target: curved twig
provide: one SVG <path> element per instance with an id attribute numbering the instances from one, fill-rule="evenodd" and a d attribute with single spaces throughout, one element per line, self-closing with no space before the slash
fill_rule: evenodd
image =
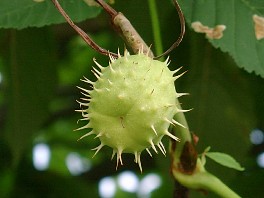
<path id="1" fill-rule="evenodd" d="M 89 46 L 100 53 L 107 56 L 112 55 L 112 56 L 117 58 L 118 56 L 118 55 L 103 48 L 98 45 L 92 40 L 88 34 L 87 34 L 80 28 L 76 25 L 75 24 L 63 9 L 59 3 L 58 0 L 52 0 L 55 6 L 62 15 L 73 29 L 78 33 Z"/>
<path id="2" fill-rule="evenodd" d="M 149 47 L 146 45 L 144 41 L 136 31 L 130 23 L 128 19 L 126 19 L 122 13 L 116 11 L 110 6 L 102 0 L 96 0 L 96 2 L 100 4 L 107 13 L 111 16 L 113 25 L 114 25 L 116 29 L 120 31 L 135 53 L 136 53 L 141 49 L 143 44 L 143 52 L 145 51 L 149 51 Z M 176 42 L 173 43 L 172 46 L 163 53 L 160 55 L 153 58 L 155 59 L 159 59 L 159 58 L 168 54 L 180 44 L 184 36 L 185 32 L 185 21 L 183 13 L 177 0 L 173 0 L 174 5 L 178 13 L 180 21 L 181 27 L 181 31 L 179 36 Z M 153 57 L 153 53 L 149 55 Z"/>
<path id="3" fill-rule="evenodd" d="M 181 27 L 181 31 L 179 36 L 176 42 L 173 43 L 172 46 L 163 53 L 161 55 L 154 57 L 154 59 L 158 59 L 163 56 L 167 55 L 169 53 L 178 46 L 181 42 L 184 36 L 185 32 L 185 21 L 183 13 L 178 2 L 176 1 L 178 0 L 173 0 L 174 6 L 175 6 L 179 16 Z"/>
<path id="4" fill-rule="evenodd" d="M 134 28 L 126 17 L 121 13 L 116 11 L 110 6 L 102 0 L 96 0 L 97 3 L 102 6 L 103 9 L 111 16 L 111 20 L 116 29 L 119 31 L 135 53 L 138 53 L 139 50 L 143 50 L 143 52 L 148 53 L 149 56 L 152 57 L 154 56 L 150 49 Z M 69 24 L 83 39 L 89 46 L 101 54 L 109 56 L 110 55 L 117 58 L 118 54 L 109 51 L 103 48 L 98 45 L 92 40 L 88 34 L 87 34 L 80 28 L 75 24 L 63 9 L 57 0 L 52 0 L 55 6 Z M 179 4 L 178 4 L 177 0 L 172 0 L 175 6 L 179 16 L 181 26 L 181 30 L 180 35 L 177 40 L 177 41 L 172 44 L 172 46 L 159 56 L 154 57 L 154 59 L 159 59 L 159 58 L 168 54 L 180 44 L 184 36 L 185 32 L 185 21 L 184 16 Z"/>

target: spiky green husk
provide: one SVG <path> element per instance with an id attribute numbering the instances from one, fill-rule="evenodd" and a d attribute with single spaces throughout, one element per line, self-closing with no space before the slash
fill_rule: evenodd
<path id="1" fill-rule="evenodd" d="M 122 165 L 121 153 L 131 153 L 135 155 L 135 162 L 139 164 L 140 170 L 142 171 L 140 156 L 141 152 L 146 149 L 151 156 L 149 149 L 150 147 L 157 153 L 156 145 L 164 155 L 166 151 L 161 141 L 164 135 L 167 135 L 175 140 L 179 139 L 168 132 L 169 124 L 179 124 L 172 118 L 179 110 L 176 105 L 176 98 L 182 95 L 176 92 L 174 86 L 174 82 L 179 76 L 172 76 L 178 71 L 170 71 L 168 68 L 168 60 L 164 62 L 157 61 L 141 53 L 137 55 L 130 55 L 126 52 L 125 55 L 116 59 L 110 56 L 110 62 L 108 67 L 103 67 L 95 61 L 96 65 L 99 67 L 100 71 L 94 68 L 93 72 L 97 78 L 97 82 L 92 82 L 85 78 L 83 81 L 92 85 L 93 89 L 89 90 L 81 88 L 83 95 L 87 98 L 82 98 L 84 102 L 79 102 L 82 110 L 83 120 L 89 120 L 90 123 L 78 129 L 90 128 L 93 130 L 80 138 L 93 134 L 100 139 L 101 143 L 96 149 L 95 155 L 104 145 L 113 148 L 113 156 L 117 153 L 117 167 L 119 160 Z"/>

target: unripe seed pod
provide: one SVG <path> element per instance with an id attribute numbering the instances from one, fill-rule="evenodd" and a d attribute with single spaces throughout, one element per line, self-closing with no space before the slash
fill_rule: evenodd
<path id="1" fill-rule="evenodd" d="M 165 156 L 166 151 L 161 141 L 165 134 L 175 140 L 179 139 L 167 131 L 171 123 L 181 125 L 172 118 L 179 110 L 176 105 L 176 98 L 184 94 L 177 93 L 174 86 L 174 81 L 182 75 L 172 76 L 179 70 L 173 71 L 168 70 L 168 61 L 162 62 L 153 59 L 142 53 L 135 55 L 130 55 L 126 51 L 123 57 L 120 56 L 116 59 L 110 56 L 110 62 L 108 67 L 103 67 L 95 61 L 100 70 L 94 68 L 93 73 L 97 77 L 97 81 L 93 82 L 85 78 L 83 81 L 89 83 L 93 87 L 92 91 L 81 88 L 84 97 L 80 103 L 83 120 L 89 120 L 88 124 L 78 129 L 90 128 L 92 130 L 80 138 L 93 134 L 100 139 L 101 143 L 96 149 L 95 155 L 103 146 L 110 146 L 113 150 L 113 156 L 117 154 L 117 167 L 119 162 L 122 164 L 121 153 L 131 153 L 135 155 L 135 162 L 138 163 L 140 170 L 142 171 L 140 156 L 142 151 L 146 150 L 151 155 L 149 148 L 151 148 L 157 153 L 156 145 Z"/>

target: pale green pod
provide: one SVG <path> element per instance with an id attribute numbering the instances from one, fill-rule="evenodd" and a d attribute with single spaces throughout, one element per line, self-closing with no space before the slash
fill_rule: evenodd
<path id="1" fill-rule="evenodd" d="M 145 150 L 151 155 L 149 148 L 152 148 L 157 153 L 156 145 L 164 155 L 166 151 L 161 141 L 164 135 L 167 135 L 175 140 L 179 139 L 167 131 L 171 124 L 179 124 L 172 118 L 179 110 L 176 105 L 176 99 L 183 94 L 177 93 L 174 86 L 174 82 L 179 76 L 172 76 L 178 71 L 170 71 L 168 67 L 168 61 L 162 62 L 153 59 L 142 53 L 135 55 L 130 55 L 125 51 L 125 55 L 116 59 L 110 56 L 110 62 L 108 67 L 103 67 L 96 62 L 94 63 L 99 67 L 100 71 L 94 68 L 93 72 L 97 78 L 97 82 L 92 82 L 86 78 L 82 81 L 89 83 L 94 88 L 91 90 L 80 88 L 85 97 L 82 102 L 80 102 L 83 119 L 88 121 L 87 125 L 78 129 L 90 128 L 92 131 L 81 137 L 82 138 L 94 133 L 100 139 L 101 143 L 96 149 L 96 153 L 104 146 L 110 146 L 113 150 L 113 156 L 117 153 L 117 167 L 119 161 L 122 163 L 121 153 L 131 153 L 135 155 L 135 162 L 139 164 L 140 170 L 142 171 L 140 156 L 141 152 Z"/>

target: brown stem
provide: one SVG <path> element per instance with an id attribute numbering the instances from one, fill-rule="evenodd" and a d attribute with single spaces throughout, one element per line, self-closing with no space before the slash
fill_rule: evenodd
<path id="1" fill-rule="evenodd" d="M 117 58 L 118 56 L 117 54 L 110 52 L 107 50 L 103 48 L 98 45 L 92 40 L 88 34 L 87 34 L 73 22 L 67 14 L 63 9 L 59 3 L 58 0 L 52 0 L 55 6 L 62 15 L 66 20 L 71 27 L 78 33 L 89 46 L 98 52 L 104 55 L 108 55 L 106 56 L 112 55 L 112 56 Z"/>
<path id="2" fill-rule="evenodd" d="M 96 0 L 97 3 L 101 5 L 101 6 L 112 18 L 113 21 L 113 18 L 119 13 L 115 10 L 109 5 L 102 0 Z"/>
<path id="3" fill-rule="evenodd" d="M 106 12 L 110 15 L 112 24 L 113 24 L 114 28 L 123 38 L 128 45 L 133 51 L 136 55 L 139 51 L 144 51 L 142 52 L 150 57 L 155 57 L 150 49 L 150 48 L 141 37 L 127 18 L 120 12 L 115 11 L 113 8 L 102 0 L 96 0 L 96 2 L 100 4 Z"/>
<path id="4" fill-rule="evenodd" d="M 102 0 L 96 0 L 97 3 L 101 5 L 104 10 L 111 16 L 112 23 L 117 31 L 122 35 L 125 40 L 135 53 L 137 53 L 141 50 L 143 50 L 143 53 L 149 55 L 150 57 L 154 57 L 154 59 L 158 59 L 163 56 L 167 55 L 169 53 L 178 46 L 181 42 L 185 33 L 185 21 L 184 16 L 180 7 L 177 0 L 172 0 L 177 10 L 180 19 L 181 27 L 181 32 L 176 42 L 174 42 L 170 48 L 160 55 L 155 57 L 152 52 L 144 41 L 140 36 L 127 18 L 121 13 L 116 11 L 109 5 Z M 92 40 L 88 34 L 87 34 L 80 28 L 75 24 L 63 9 L 57 0 L 52 0 L 55 6 L 65 19 L 72 28 L 78 33 L 89 46 L 98 52 L 104 55 L 111 55 L 117 58 L 118 56 L 117 54 L 109 51 L 103 48 L 98 45 Z"/>

